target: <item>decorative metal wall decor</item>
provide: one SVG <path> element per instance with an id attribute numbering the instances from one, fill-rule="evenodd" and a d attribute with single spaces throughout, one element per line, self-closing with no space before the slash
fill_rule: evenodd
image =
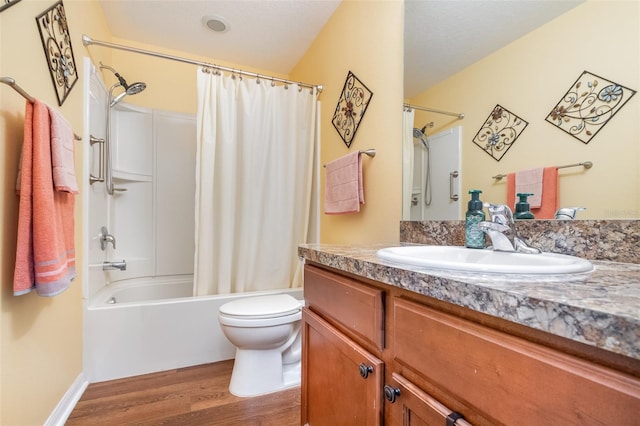
<path id="1" fill-rule="evenodd" d="M 0 2 L 0 12 L 19 2 L 20 0 L 3 0 L 1 1 Z"/>
<path id="2" fill-rule="evenodd" d="M 598 133 L 636 92 L 636 91 L 588 72 L 584 71 L 572 86 L 548 115 L 546 120 L 586 144 Z"/>
<path id="3" fill-rule="evenodd" d="M 333 116 L 332 123 L 340 135 L 347 147 L 350 147 L 357 130 L 371 100 L 373 93 L 349 70 L 342 93 L 338 102 Z"/>
<path id="4" fill-rule="evenodd" d="M 72 48 L 67 19 L 62 1 L 59 1 L 35 18 L 39 29 L 45 55 L 56 94 L 57 95 L 58 103 L 61 106 L 78 79 L 77 70 Z"/>
<path id="5" fill-rule="evenodd" d="M 529 123 L 497 104 L 491 113 L 472 141 L 481 148 L 488 154 L 497 161 L 501 159 L 526 127 Z"/>

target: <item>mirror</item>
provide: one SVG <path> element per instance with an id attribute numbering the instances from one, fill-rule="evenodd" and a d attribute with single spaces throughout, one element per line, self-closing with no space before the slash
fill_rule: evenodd
<path id="1" fill-rule="evenodd" d="M 558 207 L 587 207 L 577 214 L 577 219 L 627 219 L 640 217 L 640 154 L 638 148 L 640 129 L 637 119 L 640 114 L 640 95 L 633 96 L 587 144 L 549 122 L 546 118 L 584 71 L 634 90 L 640 90 L 640 3 L 634 2 L 554 1 L 513 2 L 477 1 L 461 1 L 451 2 L 406 0 L 405 8 L 405 102 L 437 110 L 465 114 L 464 118 L 416 110 L 413 128 L 426 130 L 427 136 L 432 137 L 458 126 L 462 130 L 460 181 L 460 217 L 464 217 L 470 189 L 481 189 L 483 201 L 506 203 L 506 179 L 492 179 L 497 175 L 541 167 L 569 165 L 589 161 L 593 162 L 593 168 L 578 167 L 562 168 L 558 174 Z M 499 161 L 474 143 L 474 138 L 498 104 L 526 121 L 528 125 Z"/>

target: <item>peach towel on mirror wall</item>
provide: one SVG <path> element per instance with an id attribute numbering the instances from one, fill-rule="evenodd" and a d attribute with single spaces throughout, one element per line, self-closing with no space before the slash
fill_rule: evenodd
<path id="1" fill-rule="evenodd" d="M 27 294 L 35 288 L 39 296 L 54 296 L 66 290 L 76 275 L 74 245 L 74 210 L 75 194 L 54 189 L 51 143 L 51 123 L 48 106 L 36 100 L 33 104 L 27 102 L 25 111 L 24 138 L 20 173 L 19 206 L 16 258 L 14 273 L 14 295 Z"/>
<path id="2" fill-rule="evenodd" d="M 540 208 L 531 208 L 531 211 L 534 215 L 536 219 L 553 219 L 558 208 L 558 170 L 556 166 L 543 168 L 542 189 L 542 196 Z M 515 208 L 516 188 L 516 173 L 511 173 L 507 175 L 507 205 L 513 209 Z"/>
<path id="3" fill-rule="evenodd" d="M 543 191 L 543 168 L 537 168 L 528 170 L 520 171 L 515 173 L 515 193 L 527 193 L 534 194 L 527 198 L 531 208 L 540 208 L 542 201 Z"/>
<path id="4" fill-rule="evenodd" d="M 362 171 L 362 159 L 359 151 L 346 155 L 330 162 L 326 166 L 326 183 L 324 207 L 325 214 L 342 214 L 360 212 L 360 204 L 364 204 L 364 197 Z"/>

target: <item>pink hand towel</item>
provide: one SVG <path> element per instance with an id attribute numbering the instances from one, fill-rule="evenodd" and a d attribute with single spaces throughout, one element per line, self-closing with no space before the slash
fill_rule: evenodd
<path id="1" fill-rule="evenodd" d="M 72 128 L 63 116 L 51 107 L 48 107 L 51 124 L 51 142 L 52 164 L 53 179 L 56 190 L 68 192 L 75 194 L 79 193 L 76 181 L 74 159 L 74 134 Z"/>
<path id="2" fill-rule="evenodd" d="M 556 166 L 543 168 L 543 186 L 541 206 L 538 208 L 531 208 L 531 211 L 534 215 L 536 219 L 553 219 L 558 208 L 558 170 Z M 507 205 L 513 209 L 515 205 L 516 183 L 516 173 L 511 173 L 507 175 Z"/>
<path id="3" fill-rule="evenodd" d="M 515 193 L 529 193 L 534 195 L 528 197 L 528 201 L 531 208 L 540 208 L 544 189 L 543 186 L 543 168 L 538 168 L 516 172 L 515 177 Z"/>
<path id="4" fill-rule="evenodd" d="M 22 153 L 22 160 L 16 259 L 14 274 L 14 295 L 26 294 L 34 288 L 40 296 L 55 296 L 68 288 L 75 277 L 74 228 L 74 205 L 75 197 L 72 193 L 54 190 L 52 163 L 50 118 L 47 106 L 36 100 L 33 105 L 27 102 L 25 116 L 24 143 Z"/>
<path id="5" fill-rule="evenodd" d="M 364 197 L 362 173 L 362 163 L 360 154 L 357 150 L 356 152 L 341 157 L 331 162 L 326 165 L 326 179 L 325 200 L 324 204 L 325 214 L 342 214 L 360 212 L 360 204 L 364 204 Z"/>

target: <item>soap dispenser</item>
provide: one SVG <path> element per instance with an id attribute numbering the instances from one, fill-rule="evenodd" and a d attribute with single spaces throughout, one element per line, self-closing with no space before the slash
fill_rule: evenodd
<path id="1" fill-rule="evenodd" d="M 471 199 L 468 203 L 468 209 L 465 216 L 465 245 L 469 248 L 478 248 L 480 249 L 485 248 L 485 236 L 483 231 L 478 226 L 478 224 L 486 219 L 485 213 L 483 209 L 483 204 L 479 197 L 482 192 L 481 190 L 470 190 L 468 194 L 471 194 Z"/>
<path id="2" fill-rule="evenodd" d="M 530 205 L 528 202 L 528 197 L 534 195 L 530 193 L 518 193 L 519 200 L 515 206 L 515 210 L 514 219 L 534 219 L 535 217 L 530 210 Z"/>

